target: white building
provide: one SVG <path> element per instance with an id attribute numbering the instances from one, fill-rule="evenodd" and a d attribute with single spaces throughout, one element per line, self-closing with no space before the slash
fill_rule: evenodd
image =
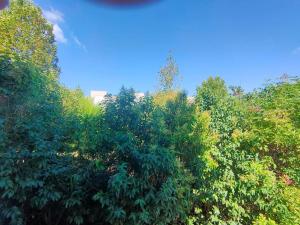
<path id="1" fill-rule="evenodd" d="M 92 97 L 93 102 L 95 105 L 98 104 L 102 103 L 105 99 L 106 94 L 107 96 L 107 91 L 98 91 L 92 90 L 90 93 L 91 99 Z"/>
<path id="2" fill-rule="evenodd" d="M 138 101 L 144 98 L 145 96 L 145 94 L 141 92 L 136 92 L 135 95 L 136 100 Z"/>
<path id="3" fill-rule="evenodd" d="M 109 93 L 106 91 L 101 91 L 93 90 L 90 92 L 90 96 L 92 99 L 94 104 L 96 105 L 101 103 L 105 100 L 105 96 Z M 136 100 L 139 101 L 143 98 L 144 98 L 145 94 L 141 92 L 136 92 L 135 95 Z M 115 98 L 115 96 L 112 97 Z"/>
<path id="4" fill-rule="evenodd" d="M 193 96 L 188 96 L 187 99 L 188 103 L 192 104 L 195 103 L 195 97 Z"/>

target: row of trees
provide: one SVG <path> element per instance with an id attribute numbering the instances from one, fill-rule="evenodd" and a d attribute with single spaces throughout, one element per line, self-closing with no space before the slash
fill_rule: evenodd
<path id="1" fill-rule="evenodd" d="M 13 0 L 9 9 L 0 13 L 0 200 L 0 224 L 25 225 L 105 224 L 124 225 L 148 224 L 152 225 L 183 224 L 230 224 L 281 225 L 300 224 L 300 103 L 300 82 L 296 79 L 271 84 L 251 93 L 243 94 L 240 88 L 228 88 L 221 78 L 209 78 L 198 87 L 195 101 L 190 103 L 185 93 L 173 87 L 173 82 L 178 73 L 178 69 L 173 59 L 169 57 L 167 66 L 160 72 L 161 90 L 138 101 L 134 98 L 134 90 L 123 88 L 115 99 L 108 95 L 105 104 L 96 106 L 79 90 L 69 90 L 58 83 L 59 71 L 52 28 L 42 16 L 41 10 L 26 0 Z"/>

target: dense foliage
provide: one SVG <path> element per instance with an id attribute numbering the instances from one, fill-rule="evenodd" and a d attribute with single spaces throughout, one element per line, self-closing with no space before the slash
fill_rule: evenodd
<path id="1" fill-rule="evenodd" d="M 148 224 L 152 225 L 183 224 L 228 224 L 283 225 L 300 224 L 300 81 L 296 78 L 270 84 L 251 93 L 244 94 L 240 87 L 231 87 L 231 92 L 220 77 L 210 78 L 199 86 L 193 102 L 186 94 L 174 87 L 174 80 L 178 73 L 177 66 L 172 58 L 168 58 L 168 64 L 160 72 L 161 89 L 155 94 L 136 100 L 134 90 L 122 88 L 117 96 L 107 96 L 104 104 L 95 106 L 79 89 L 71 90 L 59 84 L 56 49 L 51 25 L 42 17 L 41 10 L 26 0 L 13 0 L 10 7 L 0 13 L 0 202 L 0 224 L 22 225 L 109 224 Z"/>

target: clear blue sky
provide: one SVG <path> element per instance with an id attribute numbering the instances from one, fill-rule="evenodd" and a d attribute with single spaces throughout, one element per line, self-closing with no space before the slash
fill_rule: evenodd
<path id="1" fill-rule="evenodd" d="M 58 42 L 58 53 L 61 70 L 61 82 L 71 88 L 80 86 L 87 95 L 91 89 L 106 90 L 112 93 L 117 93 L 121 86 L 132 87 L 139 91 L 154 91 L 157 85 L 157 75 L 160 68 L 165 62 L 167 54 L 171 50 L 179 66 L 183 80 L 180 85 L 191 94 L 195 93 L 196 87 L 210 75 L 219 75 L 230 85 L 240 85 L 248 91 L 261 86 L 268 79 L 274 79 L 284 73 L 295 75 L 300 75 L 300 0 L 163 0 L 159 3 L 136 8 L 115 8 L 98 5 L 86 0 L 34 0 L 38 5 L 42 7 L 49 20 L 54 24 Z"/>

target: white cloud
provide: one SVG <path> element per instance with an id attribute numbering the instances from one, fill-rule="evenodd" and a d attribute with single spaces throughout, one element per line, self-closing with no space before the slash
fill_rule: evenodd
<path id="1" fill-rule="evenodd" d="M 63 31 L 59 25 L 59 23 L 60 23 L 64 22 L 63 13 L 62 13 L 59 11 L 52 8 L 49 10 L 43 10 L 43 14 L 44 16 L 48 21 L 50 23 L 53 25 L 53 32 L 56 41 L 62 43 L 66 43 L 67 41 L 67 39 L 66 39 Z"/>
<path id="2" fill-rule="evenodd" d="M 82 49 L 87 52 L 87 49 L 85 45 L 79 40 L 77 36 L 73 35 L 72 36 L 74 41 L 77 45 L 78 46 Z"/>
<path id="3" fill-rule="evenodd" d="M 55 40 L 60 43 L 67 43 L 68 41 L 64 34 L 64 32 L 61 27 L 60 24 L 64 22 L 64 14 L 61 12 L 52 8 L 49 9 L 51 10 L 47 10 L 43 9 L 43 14 L 47 21 L 53 25 L 53 33 L 55 37 Z M 87 49 L 85 45 L 80 41 L 78 37 L 71 33 L 71 36 L 75 44 L 80 48 L 87 52 Z"/>
<path id="4" fill-rule="evenodd" d="M 53 27 L 53 33 L 57 42 L 66 43 L 67 41 L 67 39 L 66 39 L 62 30 L 58 24 L 54 24 Z"/>
<path id="5" fill-rule="evenodd" d="M 52 8 L 49 10 L 43 10 L 43 13 L 45 17 L 49 22 L 54 24 L 55 23 L 63 22 L 64 21 L 63 17 L 63 13 L 62 13 L 59 11 Z"/>

